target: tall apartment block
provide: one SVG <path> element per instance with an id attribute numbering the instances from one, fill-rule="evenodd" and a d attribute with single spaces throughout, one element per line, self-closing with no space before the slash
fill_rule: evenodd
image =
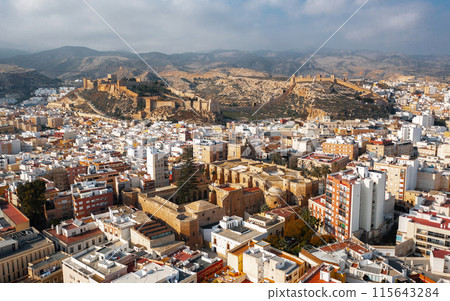
<path id="1" fill-rule="evenodd" d="M 323 228 L 324 232 L 332 235 L 341 240 L 349 238 L 354 234 L 358 236 L 365 231 L 370 233 L 372 230 L 377 229 L 381 226 L 384 220 L 385 185 L 386 181 L 385 173 L 376 171 L 369 171 L 366 166 L 359 166 L 354 170 L 347 170 L 327 175 L 326 194 L 309 200 L 309 208 L 314 216 L 322 220 L 324 224 Z"/>
<path id="2" fill-rule="evenodd" d="M 169 181 L 168 158 L 168 153 L 159 150 L 153 147 L 147 147 L 147 172 L 152 178 L 155 182 L 155 187 L 161 187 L 169 185 Z"/>
<path id="3" fill-rule="evenodd" d="M 410 159 L 409 156 L 403 156 L 398 158 L 388 157 L 384 158 L 379 161 L 374 163 L 374 170 L 382 171 L 386 173 L 386 191 L 390 193 L 394 196 L 396 200 L 404 201 L 406 191 L 415 189 L 417 180 L 418 170 L 418 159 Z"/>

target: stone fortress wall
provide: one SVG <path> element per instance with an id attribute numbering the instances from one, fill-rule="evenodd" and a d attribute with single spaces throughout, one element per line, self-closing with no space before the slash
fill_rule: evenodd
<path id="1" fill-rule="evenodd" d="M 193 109 L 197 111 L 205 111 L 219 113 L 220 111 L 220 105 L 214 101 L 201 98 L 191 93 L 186 93 L 177 90 L 171 87 L 167 88 L 180 98 L 175 97 L 168 99 L 162 99 L 158 96 L 139 96 L 139 94 L 130 90 L 129 88 L 132 84 L 134 86 L 145 85 L 148 83 L 139 81 L 134 82 L 130 82 L 118 80 L 116 74 L 108 74 L 107 78 L 92 80 L 83 77 L 83 89 L 96 89 L 99 91 L 107 92 L 114 97 L 120 99 L 125 97 L 131 99 L 136 103 L 141 99 L 145 101 L 145 107 L 144 112 L 149 113 L 161 107 L 169 107 L 173 108 L 180 107 L 186 109 Z"/>
<path id="2" fill-rule="evenodd" d="M 359 92 L 364 93 L 372 93 L 372 91 L 368 90 L 350 82 L 345 78 L 344 79 L 336 78 L 335 75 L 331 75 L 328 77 L 322 75 L 310 76 L 312 75 L 308 75 L 306 76 L 296 76 L 291 78 L 291 84 L 293 85 L 297 83 L 306 83 L 325 82 L 329 82 L 338 84 Z"/>

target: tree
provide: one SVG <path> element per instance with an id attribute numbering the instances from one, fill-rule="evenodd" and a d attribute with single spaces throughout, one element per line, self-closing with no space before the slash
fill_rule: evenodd
<path id="1" fill-rule="evenodd" d="M 331 173 L 331 169 L 330 166 L 326 165 L 321 165 L 319 169 L 320 178 L 323 179 L 324 179 L 328 176 L 327 175 Z"/>
<path id="2" fill-rule="evenodd" d="M 319 236 L 315 235 L 317 236 L 312 237 L 310 241 L 310 244 L 316 247 L 323 246 L 321 245 L 333 243 L 335 240 L 335 238 L 334 237 L 330 235 L 325 235 Z"/>
<path id="3" fill-rule="evenodd" d="M 305 207 L 300 211 L 300 215 L 303 220 L 304 221 L 312 228 L 315 230 L 317 230 L 320 225 L 320 220 L 311 215 L 310 210 L 306 207 Z"/>
<path id="4" fill-rule="evenodd" d="M 300 170 L 298 166 L 297 160 L 294 160 L 288 164 L 288 168 L 291 169 L 296 170 Z"/>
<path id="5" fill-rule="evenodd" d="M 270 235 L 264 240 L 267 242 L 272 246 L 275 248 L 280 248 L 280 244 L 279 244 L 281 240 L 281 237 L 276 235 Z"/>
<path id="6" fill-rule="evenodd" d="M 323 244 L 324 244 L 320 237 L 321 236 L 315 236 L 311 238 L 310 243 L 313 246 L 318 247 L 322 245 Z"/>
<path id="7" fill-rule="evenodd" d="M 192 147 L 188 147 L 190 148 L 185 149 L 181 158 L 183 166 L 182 165 L 180 177 L 178 179 L 176 184 L 179 188 L 176 196 L 175 197 L 177 204 L 183 204 L 189 202 L 193 197 L 193 192 L 197 190 L 198 180 L 198 176 L 193 174 L 199 172 L 194 165 L 193 158 L 193 151 Z"/>
<path id="8" fill-rule="evenodd" d="M 291 237 L 297 240 L 298 241 L 300 241 L 303 235 L 305 234 L 307 225 L 306 227 L 305 223 L 300 219 L 296 219 L 296 220 L 291 221 L 286 224 L 285 235 L 287 237 Z"/>
<path id="9" fill-rule="evenodd" d="M 332 236 L 332 235 L 326 234 L 328 235 L 322 235 L 322 239 L 326 241 L 325 242 L 329 244 L 330 243 L 334 243 L 336 241 L 335 237 Z"/>
<path id="10" fill-rule="evenodd" d="M 46 188 L 45 182 L 42 180 L 35 180 L 35 181 L 26 183 L 21 185 L 17 188 L 17 195 L 20 201 L 19 204 L 20 204 L 19 208 L 30 220 L 30 224 L 39 230 L 42 230 L 46 228 L 45 212 L 44 208 L 46 201 L 45 195 L 44 195 Z"/>

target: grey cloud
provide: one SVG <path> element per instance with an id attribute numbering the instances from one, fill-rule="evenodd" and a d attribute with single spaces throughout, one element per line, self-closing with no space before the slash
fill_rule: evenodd
<path id="1" fill-rule="evenodd" d="M 247 1 L 177 0 L 149 1 L 142 0 L 126 1 L 86 0 L 139 52 L 159 51 L 168 53 L 190 51 L 201 51 L 217 49 L 232 49 L 249 50 L 264 49 L 281 50 L 311 48 L 317 47 L 346 20 L 358 6 L 362 4 L 364 0 L 306 0 L 302 1 L 290 0 L 251 0 Z M 2 31 L 0 38 L 0 47 L 11 47 L 30 50 L 40 50 L 69 45 L 81 45 L 100 50 L 127 49 L 122 43 L 81 0 L 16 0 L 0 1 L 0 27 Z M 406 48 L 412 52 L 419 52 L 423 50 L 420 46 L 411 49 L 410 44 L 419 37 L 410 32 L 417 32 L 425 44 L 432 42 L 425 39 L 437 38 L 437 26 L 427 26 L 432 12 L 432 5 L 424 0 L 410 1 L 369 0 L 367 4 L 330 42 L 326 47 L 379 49 L 390 51 L 402 50 Z M 449 47 L 450 41 L 441 41 L 440 48 L 435 51 L 444 52 Z M 448 26 L 448 20 L 442 19 L 444 23 Z"/>

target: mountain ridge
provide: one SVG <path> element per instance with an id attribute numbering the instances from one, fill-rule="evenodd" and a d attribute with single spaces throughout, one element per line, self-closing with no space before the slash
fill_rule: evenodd
<path id="1" fill-rule="evenodd" d="M 352 77 L 378 79 L 394 74 L 412 75 L 418 77 L 431 76 L 448 78 L 450 73 L 450 55 L 409 55 L 396 52 L 386 52 L 367 50 L 322 49 L 297 73 L 302 75 L 329 74 Z M 99 78 L 115 72 L 121 68 L 125 68 L 135 75 L 148 71 L 148 67 L 136 56 L 130 52 L 118 51 L 98 51 L 84 46 L 65 46 L 59 48 L 28 54 L 24 54 L 0 59 L 0 64 L 7 64 L 35 70 L 47 76 L 62 79 L 73 79 L 83 77 Z M 143 52 L 139 54 L 158 72 L 172 69 L 194 73 L 207 71 L 218 68 L 242 68 L 266 72 L 272 76 L 284 75 L 289 76 L 295 72 L 312 54 L 308 51 L 279 51 L 263 50 L 251 51 L 229 50 L 215 50 L 208 52 L 190 52 L 170 54 L 165 54 L 161 52 Z"/>

